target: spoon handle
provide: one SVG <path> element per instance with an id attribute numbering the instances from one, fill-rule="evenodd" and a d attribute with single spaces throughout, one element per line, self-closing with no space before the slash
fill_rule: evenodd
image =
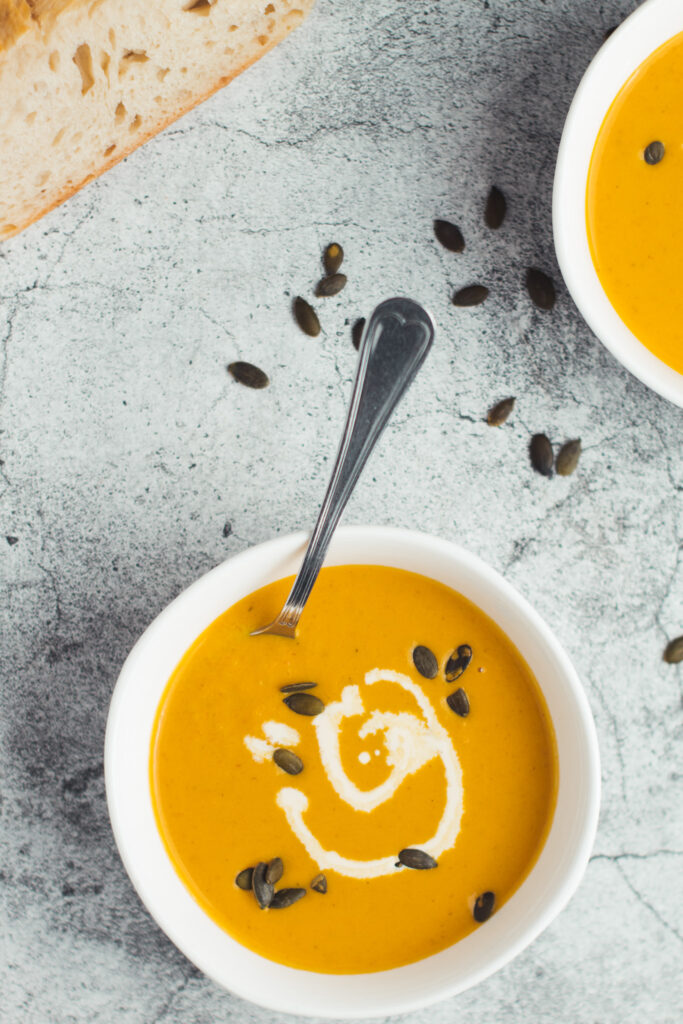
<path id="1" fill-rule="evenodd" d="M 380 304 L 369 318 L 363 333 L 353 390 L 344 430 L 329 484 L 302 564 L 286 603 L 275 622 L 260 631 L 293 637 L 300 616 L 321 568 L 333 533 L 363 468 L 392 413 L 414 378 L 432 345 L 435 329 L 431 317 L 420 305 L 406 298 L 392 298 Z"/>

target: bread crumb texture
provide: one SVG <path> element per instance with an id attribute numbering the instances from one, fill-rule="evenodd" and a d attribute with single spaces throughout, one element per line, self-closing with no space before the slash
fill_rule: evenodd
<path id="1" fill-rule="evenodd" d="M 241 72 L 281 40 L 306 17 L 315 0 L 155 0 L 0 0 L 0 182 L 0 238 L 7 238 L 27 226 Z"/>

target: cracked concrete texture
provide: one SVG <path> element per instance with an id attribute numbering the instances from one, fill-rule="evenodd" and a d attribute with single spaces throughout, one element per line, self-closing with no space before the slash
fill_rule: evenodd
<path id="1" fill-rule="evenodd" d="M 139 905 L 113 847 L 103 794 L 102 742 L 109 695 L 131 644 L 159 610 L 199 574 L 250 544 L 310 525 L 324 488 L 355 366 L 349 325 L 391 293 L 407 293 L 432 308 L 439 330 L 436 348 L 380 444 L 345 519 L 416 527 L 463 543 L 505 574 L 546 618 L 574 659 L 595 713 L 603 760 L 603 805 L 595 854 L 577 896 L 543 936 L 501 973 L 456 999 L 412 1016 L 416 1024 L 446 1024 L 454 1015 L 472 1022 L 668 1024 L 681 1020 L 683 1000 L 682 670 L 661 662 L 664 643 L 683 630 L 681 413 L 631 378 L 589 333 L 561 283 L 552 248 L 550 201 L 554 158 L 564 115 L 581 74 L 604 34 L 635 6 L 614 0 L 460 0 L 321 1 L 304 28 L 236 82 L 0 251 L 0 571 L 3 588 L 0 708 L 0 885 L 3 921 L 0 1021 L 33 1024 L 271 1022 L 277 1018 L 231 997 L 203 977 L 170 944 Z M 318 301 L 324 333 L 315 341 L 300 334 L 288 313 L 293 294 L 311 295 L 322 247 L 334 237 L 345 247 L 349 286 L 337 298 Z M 542 429 L 557 443 L 580 435 L 585 450 L 576 476 L 548 481 L 530 471 L 526 451 L 531 434 Z M 521 283 L 528 264 L 546 268 L 558 284 L 558 303 L 550 315 L 533 309 Z M 235 358 L 251 360 L 268 371 L 271 388 L 254 393 L 231 381 L 224 367 Z M 465 234 L 466 251 L 457 257 L 437 246 L 430 229 L 434 216 L 454 219 Z M 483 226 L 483 202 L 494 181 L 508 196 L 509 216 L 498 233 Z M 454 289 L 479 280 L 491 287 L 491 298 L 478 309 L 456 310 L 448 301 Z M 518 404 L 506 427 L 491 430 L 482 420 L 489 405 L 511 393 Z"/>

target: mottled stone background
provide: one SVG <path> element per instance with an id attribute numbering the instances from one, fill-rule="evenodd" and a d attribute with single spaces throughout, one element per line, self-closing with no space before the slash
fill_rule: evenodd
<path id="1" fill-rule="evenodd" d="M 551 183 L 562 122 L 580 75 L 608 30 L 635 6 L 618 0 L 321 0 L 305 27 L 236 82 L 0 251 L 2 684 L 0 690 L 2 769 L 0 1018 L 4 1024 L 207 1024 L 220 1021 L 272 1024 L 276 1017 L 233 998 L 198 973 L 157 929 L 136 897 L 114 849 L 103 793 L 102 744 L 109 697 L 127 651 L 153 617 L 198 575 L 248 545 L 310 525 L 323 491 L 355 368 L 348 323 L 394 292 L 406 293 L 428 304 L 440 328 L 435 350 L 383 440 L 345 519 L 415 527 L 461 542 L 505 574 L 541 612 L 574 658 L 595 714 L 603 758 L 603 805 L 595 853 L 580 890 L 557 921 L 515 962 L 473 991 L 409 1018 L 419 1024 L 674 1022 L 683 1020 L 683 799 L 681 671 L 660 660 L 666 639 L 683 631 L 681 412 L 632 379 L 591 335 L 559 280 L 551 236 Z M 312 292 L 321 247 L 334 237 L 345 246 L 349 286 L 339 297 L 320 302 L 324 333 L 315 341 L 300 334 L 289 315 L 292 294 Z M 538 429 L 559 441 L 581 435 L 585 451 L 576 476 L 548 481 L 531 472 L 525 449 Z M 534 310 L 520 282 L 529 263 L 545 268 L 558 280 L 558 304 L 550 315 Z M 254 392 L 230 381 L 225 364 L 240 357 L 260 364 L 272 378 L 269 390 Z M 466 234 L 466 252 L 454 257 L 434 243 L 433 217 L 453 218 Z M 494 181 L 508 196 L 509 216 L 499 233 L 484 228 L 482 202 Z M 490 285 L 491 298 L 477 310 L 456 310 L 448 301 L 455 288 L 477 280 Z M 516 394 L 518 406 L 507 427 L 494 431 L 481 421 L 490 403 Z"/>

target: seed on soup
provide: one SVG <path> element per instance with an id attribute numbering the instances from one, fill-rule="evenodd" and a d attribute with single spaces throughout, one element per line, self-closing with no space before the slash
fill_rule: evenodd
<path id="1" fill-rule="evenodd" d="M 310 888 L 318 893 L 325 894 L 327 893 L 327 881 L 326 876 L 322 873 L 320 873 L 314 877 L 310 884 Z"/>
<path id="2" fill-rule="evenodd" d="M 445 678 L 448 683 L 453 682 L 459 678 L 468 667 L 471 661 L 473 652 L 470 644 L 461 644 L 451 655 L 446 663 L 445 672 Z"/>
<path id="3" fill-rule="evenodd" d="M 268 862 L 265 873 L 265 878 L 266 882 L 274 886 L 282 877 L 284 870 L 283 862 L 281 858 L 275 857 Z"/>
<path id="4" fill-rule="evenodd" d="M 424 870 L 436 868 L 438 866 L 437 862 L 433 857 L 423 850 L 416 848 L 404 848 L 398 853 L 399 863 L 406 867 L 418 870 Z"/>
<path id="5" fill-rule="evenodd" d="M 438 662 L 433 652 L 427 647 L 423 645 L 419 645 L 414 648 L 412 655 L 414 664 L 417 670 L 424 678 L 431 679 L 435 678 L 438 672 Z"/>
<path id="6" fill-rule="evenodd" d="M 270 910 L 288 908 L 301 899 L 306 895 L 306 890 L 302 888 L 284 888 L 275 892 L 270 903 Z"/>
<path id="7" fill-rule="evenodd" d="M 492 891 L 487 891 L 476 898 L 473 910 L 473 916 L 475 921 L 482 923 L 486 921 L 491 915 L 493 911 L 495 903 L 495 895 Z"/>
<path id="8" fill-rule="evenodd" d="M 324 704 L 318 697 L 308 692 L 295 692 L 286 697 L 283 702 L 293 711 L 297 714 L 305 716 L 313 717 L 321 714 L 324 709 Z"/>
<path id="9" fill-rule="evenodd" d="M 468 717 L 470 710 L 470 706 L 468 697 L 464 689 L 460 688 L 447 697 L 447 703 L 451 710 L 460 717 Z"/>
<path id="10" fill-rule="evenodd" d="M 264 862 L 260 862 L 253 871 L 252 884 L 253 892 L 258 904 L 261 909 L 265 909 L 269 907 L 274 894 L 274 888 L 273 884 L 267 881 L 266 874 L 269 866 Z"/>
<path id="11" fill-rule="evenodd" d="M 250 891 L 252 887 L 254 867 L 248 867 L 239 872 L 235 880 L 236 885 L 241 889 L 245 891 Z"/>

